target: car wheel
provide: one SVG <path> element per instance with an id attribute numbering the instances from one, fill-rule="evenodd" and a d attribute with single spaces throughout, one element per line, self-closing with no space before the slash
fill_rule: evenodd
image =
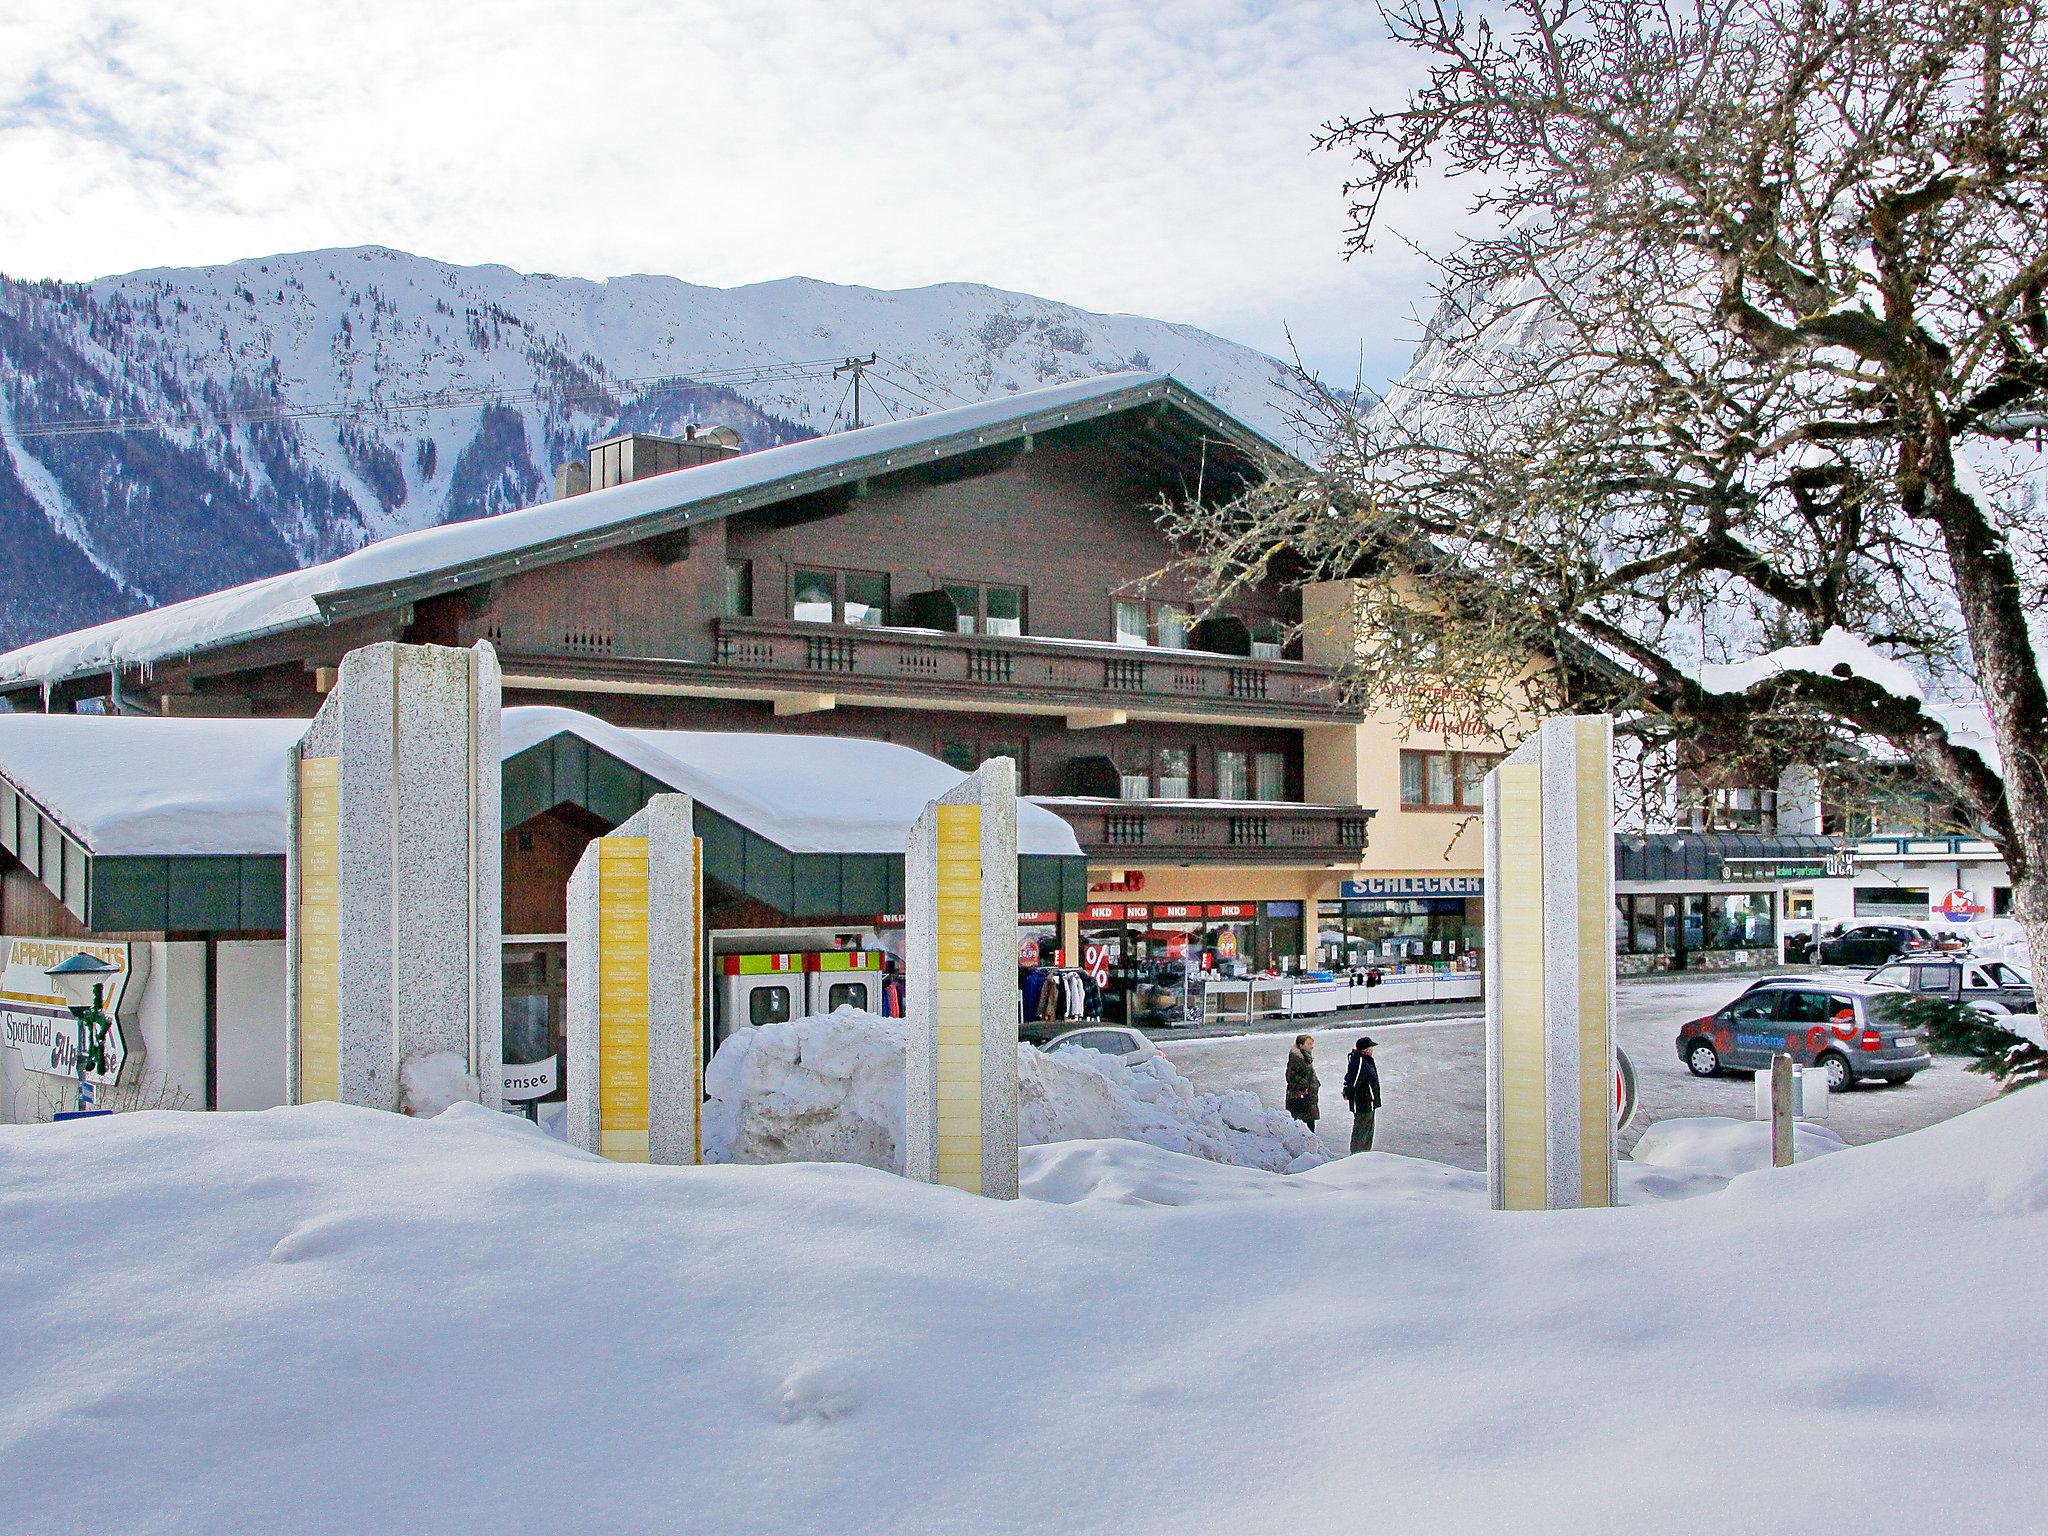
<path id="1" fill-rule="evenodd" d="M 1829 1093 L 1844 1092 L 1854 1084 L 1855 1077 L 1846 1058 L 1837 1052 L 1829 1052 L 1822 1055 L 1816 1064 L 1825 1071 Z"/>
<path id="2" fill-rule="evenodd" d="M 1703 1078 L 1717 1076 L 1721 1070 L 1721 1062 L 1715 1047 L 1706 1041 L 1701 1040 L 1693 1043 L 1688 1049 L 1686 1056 L 1686 1064 L 1693 1075 Z"/>

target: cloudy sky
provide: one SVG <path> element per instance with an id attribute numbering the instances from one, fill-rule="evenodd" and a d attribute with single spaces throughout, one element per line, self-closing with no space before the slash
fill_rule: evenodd
<path id="1" fill-rule="evenodd" d="M 1378 382 L 1401 368 L 1429 302 L 1426 269 L 1396 241 L 1346 262 L 1343 158 L 1311 150 L 1313 130 L 1329 116 L 1396 100 L 1416 71 L 1369 5 L 1347 0 L 810 0 L 402 0 L 13 1 L 0 9 L 0 272 L 73 278 L 330 246 L 378 243 L 442 259 L 596 277 L 650 271 L 723 286 L 796 274 L 887 288 L 963 279 L 1198 325 L 1280 353 L 1292 338 L 1321 372 Z M 1400 234 L 1438 244 L 1456 227 L 1456 201 L 1433 191 L 1395 209 Z"/>

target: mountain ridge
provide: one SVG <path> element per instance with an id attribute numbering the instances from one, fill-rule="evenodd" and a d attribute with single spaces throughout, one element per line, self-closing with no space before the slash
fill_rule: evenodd
<path id="1" fill-rule="evenodd" d="M 866 420 L 882 420 L 1052 382 L 1133 368 L 1165 370 L 1268 435 L 1285 438 L 1288 370 L 1274 358 L 1176 322 L 1102 313 L 971 282 L 886 291 L 792 276 L 723 289 L 653 273 L 593 279 L 439 262 L 375 245 L 277 255 L 195 268 L 154 268 L 77 283 L 0 278 L 0 544 L 14 553 L 0 574 L 0 647 L 330 558 L 392 533 L 494 513 L 547 498 L 554 466 L 614 431 L 678 432 L 689 424 L 734 426 L 750 449 L 817 435 L 847 424 L 848 380 L 831 376 L 834 361 L 876 355 L 862 392 Z M 47 435 L 51 422 L 145 417 L 152 426 L 118 433 Z"/>

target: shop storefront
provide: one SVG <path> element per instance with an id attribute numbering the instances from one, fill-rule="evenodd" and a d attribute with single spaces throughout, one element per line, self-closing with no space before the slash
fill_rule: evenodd
<path id="1" fill-rule="evenodd" d="M 1782 956 L 1782 919 L 1801 901 L 1810 913 L 1812 884 L 1854 873 L 1854 853 L 1827 837 L 1798 835 L 1672 833 L 1617 837 L 1615 944 L 1617 971 L 1625 975 L 1659 970 L 1726 969 L 1779 963 Z"/>
<path id="2" fill-rule="evenodd" d="M 1319 902 L 1316 953 L 1319 965 L 1329 971 L 1431 967 L 1472 971 L 1480 968 L 1484 935 L 1483 880 L 1476 876 L 1383 876 L 1343 882 L 1341 900 Z"/>
<path id="3" fill-rule="evenodd" d="M 1304 903 L 1297 901 L 1094 903 L 1081 913 L 1079 963 L 1102 991 L 1104 1017 L 1121 1022 L 1153 1024 L 1200 1016 L 1200 980 L 1207 977 L 1245 977 L 1257 972 L 1298 970 Z"/>

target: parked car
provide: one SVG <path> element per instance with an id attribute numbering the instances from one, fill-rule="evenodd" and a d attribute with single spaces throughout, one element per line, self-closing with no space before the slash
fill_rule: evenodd
<path id="1" fill-rule="evenodd" d="M 1817 946 L 1818 963 L 1833 965 L 1879 965 L 1899 957 L 1927 953 L 1962 952 L 1967 946 L 1961 938 L 1909 922 L 1896 920 L 1859 924 L 1820 940 Z"/>
<path id="2" fill-rule="evenodd" d="M 1999 1014 L 2036 1012 L 2035 991 L 2029 974 L 2002 961 L 1963 958 L 1918 958 L 1890 963 L 1872 972 L 1867 979 L 1875 984 L 1902 988 L 1919 995 L 1967 1003 L 1985 1013 Z"/>
<path id="3" fill-rule="evenodd" d="M 1766 1071 L 1777 1053 L 1789 1054 L 1801 1066 L 1817 1066 L 1826 1071 L 1830 1091 L 1840 1091 L 1871 1078 L 1899 1085 L 1933 1064 L 1922 1033 L 1897 1017 L 1912 995 L 1900 989 L 1866 982 L 1819 983 L 1807 978 L 1777 978 L 1762 980 L 1714 1014 L 1686 1022 L 1677 1034 L 1677 1055 L 1695 1076 L 1711 1077 L 1728 1070 Z"/>
<path id="4" fill-rule="evenodd" d="M 1155 1044 L 1136 1029 L 1123 1026 L 1091 1025 L 1058 1035 L 1045 1042 L 1041 1048 L 1049 1052 L 1068 1047 L 1094 1050 L 1113 1057 L 1127 1065 L 1132 1065 L 1159 1055 Z"/>

